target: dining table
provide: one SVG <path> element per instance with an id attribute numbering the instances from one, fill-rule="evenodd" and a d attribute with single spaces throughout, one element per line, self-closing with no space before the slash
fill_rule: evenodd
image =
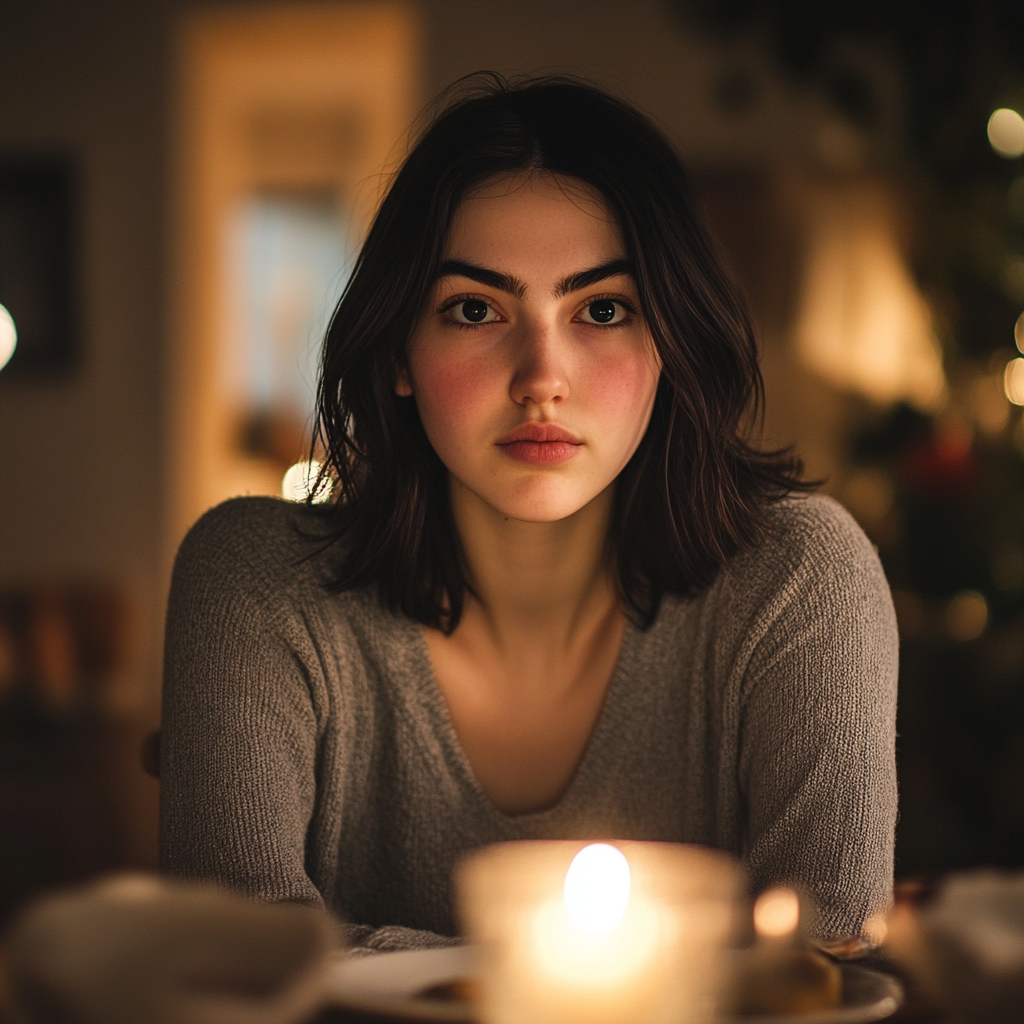
<path id="1" fill-rule="evenodd" d="M 894 1013 L 884 1019 L 885 1024 L 946 1024 L 947 1015 L 929 1001 L 912 979 L 889 958 L 878 952 L 872 952 L 855 960 L 858 965 L 893 976 L 899 980 L 904 990 L 904 1000 Z M 410 1024 L 409 1018 L 362 1011 L 342 1006 L 329 1006 L 319 1011 L 303 1024 Z M 722 1019 L 742 1024 L 743 1016 Z"/>

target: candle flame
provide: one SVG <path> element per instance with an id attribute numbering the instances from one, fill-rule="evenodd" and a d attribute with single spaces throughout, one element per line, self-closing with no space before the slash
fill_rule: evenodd
<path id="1" fill-rule="evenodd" d="M 799 898 L 792 889 L 780 887 L 768 890 L 757 899 L 754 908 L 754 925 L 759 936 L 777 938 L 787 936 L 795 931 L 799 922 L 800 910 Z"/>
<path id="2" fill-rule="evenodd" d="M 629 864 L 622 852 L 609 844 L 599 843 L 586 846 L 576 854 L 566 874 L 564 886 L 564 899 L 566 915 L 575 928 L 584 935 L 595 937 L 608 935 L 618 927 L 626 911 L 629 900 L 631 881 Z"/>

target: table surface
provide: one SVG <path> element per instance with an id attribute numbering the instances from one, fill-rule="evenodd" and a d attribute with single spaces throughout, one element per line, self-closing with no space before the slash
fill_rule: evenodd
<path id="1" fill-rule="evenodd" d="M 893 963 L 878 954 L 854 961 L 864 966 L 891 974 L 899 978 L 905 989 L 906 999 L 896 1013 L 885 1019 L 885 1024 L 943 1024 L 944 1015 L 926 1001 L 916 988 Z M 386 1024 L 390 1022 L 397 1024 L 410 1024 L 406 1019 L 347 1010 L 336 1006 L 322 1011 L 306 1024 Z"/>

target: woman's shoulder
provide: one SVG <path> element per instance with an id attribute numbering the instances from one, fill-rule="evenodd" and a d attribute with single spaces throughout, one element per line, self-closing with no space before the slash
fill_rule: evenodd
<path id="1" fill-rule="evenodd" d="M 891 594 L 876 549 L 850 514 L 835 499 L 820 495 L 786 497 L 770 507 L 767 528 L 759 543 L 729 562 L 703 599 L 730 611 L 730 616 L 752 621 L 764 617 L 813 614 L 829 609 L 841 614 L 862 612 L 891 617 Z"/>
<path id="2" fill-rule="evenodd" d="M 174 568 L 175 587 L 198 584 L 246 591 L 253 598 L 303 587 L 312 583 L 322 584 L 326 578 L 326 564 L 332 535 L 329 513 L 303 504 L 270 497 L 244 497 L 229 500 L 209 510 L 190 528 L 179 549 Z"/>
<path id="3" fill-rule="evenodd" d="M 207 557 L 223 552 L 234 558 L 240 557 L 250 560 L 288 561 L 291 555 L 308 554 L 311 545 L 322 544 L 331 538 L 329 513 L 301 503 L 273 497 L 238 497 L 226 501 L 205 512 L 189 530 L 181 546 L 181 552 L 201 551 Z"/>
<path id="4" fill-rule="evenodd" d="M 876 576 L 883 574 L 876 549 L 847 510 L 831 497 L 820 495 L 786 497 L 769 508 L 767 529 L 760 543 L 736 559 L 729 569 L 730 575 L 751 581 L 758 579 L 767 581 L 790 579 L 795 575 L 834 577 L 848 572 Z"/>
<path id="5" fill-rule="evenodd" d="M 874 546 L 847 511 L 830 497 L 815 496 L 784 499 L 771 508 L 769 527 L 761 542 L 729 563 L 707 590 L 691 599 L 672 598 L 666 601 L 665 615 L 659 618 L 660 633 L 676 644 L 706 645 L 712 663 L 726 676 L 734 663 L 778 666 L 788 663 L 790 648 L 802 651 L 801 657 L 847 660 L 850 665 L 874 665 L 868 676 L 887 693 L 894 684 L 898 645 L 896 622 L 888 582 Z M 777 673 L 776 686 L 822 685 L 820 673 L 803 669 Z"/>

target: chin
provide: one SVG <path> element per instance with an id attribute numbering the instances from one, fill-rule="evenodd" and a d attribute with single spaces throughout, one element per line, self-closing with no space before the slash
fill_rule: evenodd
<path id="1" fill-rule="evenodd" d="M 526 495 L 504 496 L 489 503 L 503 515 L 524 522 L 549 523 L 567 519 L 585 507 L 597 495 L 589 494 L 567 494 L 563 489 L 557 489 L 556 493 L 537 493 Z"/>
<path id="2" fill-rule="evenodd" d="M 532 508 L 523 510 L 501 509 L 502 513 L 509 518 L 528 523 L 551 523 L 567 519 L 580 509 L 574 508 L 542 509 L 536 509 Z"/>

